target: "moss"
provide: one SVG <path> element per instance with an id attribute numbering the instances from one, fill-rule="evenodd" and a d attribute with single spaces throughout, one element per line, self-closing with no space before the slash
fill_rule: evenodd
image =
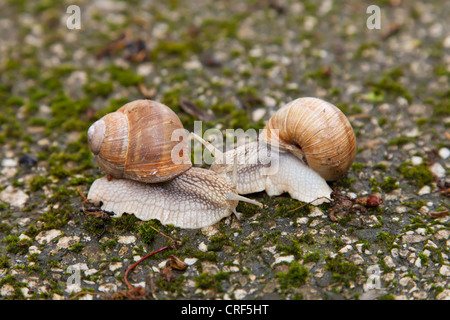
<path id="1" fill-rule="evenodd" d="M 326 257 L 326 263 L 325 270 L 329 271 L 333 273 L 333 278 L 348 285 L 350 280 L 355 281 L 357 276 L 360 271 L 359 266 L 352 263 L 348 262 L 343 259 L 342 255 L 339 255 L 334 258 Z"/>
<path id="2" fill-rule="evenodd" d="M 231 114 L 230 128 L 235 129 L 242 128 L 244 131 L 249 129 L 253 127 L 249 119 L 245 110 L 233 110 Z"/>
<path id="3" fill-rule="evenodd" d="M 433 182 L 434 178 L 431 172 L 427 166 L 423 163 L 414 167 L 409 161 L 405 161 L 396 169 L 401 173 L 403 177 L 407 179 L 414 185 L 418 187 L 422 187 Z"/>
<path id="4" fill-rule="evenodd" d="M 432 105 L 433 115 L 435 117 L 449 116 L 447 115 L 450 114 L 450 90 L 447 90 L 443 91 L 437 91 L 433 93 L 433 97 L 430 97 L 425 100 L 426 103 Z"/>
<path id="5" fill-rule="evenodd" d="M 29 182 L 30 190 L 31 192 L 35 192 L 40 190 L 46 185 L 50 184 L 52 181 L 51 179 L 47 177 L 35 175 Z"/>
<path id="6" fill-rule="evenodd" d="M 226 38 L 237 38 L 237 31 L 240 24 L 241 18 L 243 19 L 246 17 L 240 14 L 236 14 L 226 19 L 210 18 L 203 19 L 201 26 L 201 28 L 204 32 L 203 36 L 205 40 L 216 41 L 216 39 L 225 37 Z"/>
<path id="7" fill-rule="evenodd" d="M 211 244 L 209 245 L 208 246 L 208 250 L 213 251 L 221 251 L 224 245 L 227 245 L 232 246 L 233 244 L 229 234 L 225 233 L 220 233 L 210 237 Z"/>
<path id="8" fill-rule="evenodd" d="M 62 166 L 55 166 L 57 165 L 50 167 L 50 174 L 55 178 L 59 179 L 63 179 L 68 177 L 71 175 L 70 171 L 69 171 Z"/>
<path id="9" fill-rule="evenodd" d="M 110 239 L 100 245 L 103 250 L 107 249 L 111 250 L 115 248 L 117 246 L 118 242 L 118 241 L 115 237 L 114 239 Z"/>
<path id="10" fill-rule="evenodd" d="M 380 187 L 384 192 L 388 193 L 401 187 L 400 186 L 398 183 L 397 179 L 390 177 L 386 177 L 382 183 L 381 182 Z"/>
<path id="11" fill-rule="evenodd" d="M 9 257 L 6 255 L 0 257 L 0 268 L 9 268 L 10 264 L 9 266 Z"/>
<path id="12" fill-rule="evenodd" d="M 87 185 L 91 185 L 96 178 L 97 177 L 74 177 L 70 179 L 69 184 L 71 186 Z"/>
<path id="13" fill-rule="evenodd" d="M 26 239 L 21 239 L 16 235 L 10 235 L 3 239 L 4 242 L 8 244 L 7 249 L 7 251 L 12 253 L 19 254 L 24 254 L 28 252 L 29 245 L 30 247 L 33 241 Z"/>
<path id="14" fill-rule="evenodd" d="M 304 239 L 300 238 L 301 239 L 291 239 L 290 244 L 288 245 L 279 245 L 277 246 L 277 250 L 281 251 L 286 254 L 291 255 L 292 253 L 296 259 L 300 259 L 301 258 L 303 253 L 302 248 L 302 244 Z M 310 242 L 308 238 L 306 241 Z"/>
<path id="15" fill-rule="evenodd" d="M 141 237 L 142 241 L 147 244 L 151 244 L 158 234 L 159 233 L 155 230 L 159 230 L 161 228 L 161 224 L 156 220 L 150 220 L 138 226 L 138 232 Z"/>
<path id="16" fill-rule="evenodd" d="M 402 205 L 412 208 L 416 210 L 420 209 L 421 207 L 426 205 L 426 201 L 422 200 L 415 200 L 413 201 L 404 201 L 403 200 Z"/>
<path id="17" fill-rule="evenodd" d="M 382 127 L 388 122 L 388 118 L 384 117 L 380 117 L 378 120 L 378 124 L 381 128 Z"/>
<path id="18" fill-rule="evenodd" d="M 8 106 L 15 107 L 21 106 L 24 104 L 24 100 L 21 98 L 20 97 L 11 95 L 3 103 L 4 107 L 10 107 Z"/>
<path id="19" fill-rule="evenodd" d="M 90 95 L 95 97 L 96 96 L 106 97 L 107 96 L 111 93 L 114 88 L 114 86 L 112 82 L 108 81 L 104 82 L 96 81 L 90 81 L 84 86 L 84 90 L 86 94 Z"/>
<path id="20" fill-rule="evenodd" d="M 216 113 L 223 114 L 230 113 L 235 109 L 235 105 L 232 103 L 224 103 L 220 104 L 215 104 L 210 107 L 213 112 Z"/>
<path id="21" fill-rule="evenodd" d="M 196 52 L 195 46 L 191 42 L 175 41 L 163 41 L 159 42 L 151 53 L 151 59 L 161 59 L 161 57 L 167 57 L 174 56 L 187 57 L 188 54 L 193 51 Z"/>
<path id="22" fill-rule="evenodd" d="M 195 282 L 195 287 L 198 288 L 205 290 L 211 289 L 215 289 L 216 291 L 220 292 L 223 290 L 221 282 L 223 280 L 228 280 L 229 278 L 229 273 L 223 272 L 218 272 L 218 273 L 214 275 L 204 272 L 193 278 Z"/>
<path id="23" fill-rule="evenodd" d="M 418 255 L 421 260 L 421 264 L 424 266 L 428 266 L 429 264 L 429 259 L 427 255 L 423 253 L 419 253 Z"/>
<path id="24" fill-rule="evenodd" d="M 366 167 L 366 165 L 362 163 L 354 162 L 351 167 L 353 171 L 358 172 L 359 172 Z"/>
<path id="25" fill-rule="evenodd" d="M 371 49 L 376 49 L 380 46 L 379 43 L 375 42 L 364 42 L 366 43 L 362 43 L 354 53 L 354 56 L 353 56 L 355 59 L 360 58 L 364 56 L 364 52 Z"/>
<path id="26" fill-rule="evenodd" d="M 70 251 L 76 253 L 80 253 L 83 249 L 85 246 L 84 244 L 80 243 L 76 243 L 74 244 L 70 247 Z"/>
<path id="27" fill-rule="evenodd" d="M 260 63 L 260 64 L 263 69 L 270 69 L 276 65 L 276 62 L 272 60 L 268 59 L 263 59 Z"/>
<path id="28" fill-rule="evenodd" d="M 272 197 L 267 199 L 269 200 L 265 203 L 269 208 L 273 208 L 274 212 L 275 213 L 271 213 L 271 217 L 274 218 L 283 217 L 287 217 L 293 220 L 300 216 L 304 216 L 310 213 L 310 211 L 313 206 L 311 205 L 307 205 L 304 203 L 297 200 L 290 198 L 278 197 L 274 198 Z"/>
<path id="29" fill-rule="evenodd" d="M 369 182 L 371 186 L 371 191 L 374 192 L 379 192 L 379 189 L 377 179 L 374 177 L 369 179 Z"/>
<path id="30" fill-rule="evenodd" d="M 396 236 L 390 233 L 385 231 L 382 231 L 377 234 L 376 241 L 378 243 L 383 243 L 388 249 L 388 250 L 392 249 L 395 239 L 396 241 Z"/>
<path id="31" fill-rule="evenodd" d="M 414 141 L 413 138 L 406 137 L 402 136 L 399 136 L 399 137 L 389 140 L 388 145 L 393 146 L 391 145 L 402 146 L 406 144 Z"/>
<path id="32" fill-rule="evenodd" d="M 0 211 L 5 210 L 3 209 L 9 208 L 10 205 L 2 202 L 0 200 Z M 1 187 L 0 189 L 1 191 Z"/>
<path id="33" fill-rule="evenodd" d="M 259 212 L 260 212 L 261 209 L 259 207 L 249 203 L 240 201 L 237 207 L 236 208 L 237 212 L 241 213 L 243 216 L 244 217 L 250 217 Z"/>
<path id="34" fill-rule="evenodd" d="M 304 263 L 313 262 L 317 262 L 321 260 L 321 254 L 318 252 L 311 252 L 313 253 L 308 253 L 304 255 L 303 260 L 304 258 Z"/>
<path id="35" fill-rule="evenodd" d="M 47 123 L 46 129 L 48 134 L 50 134 L 56 129 L 61 129 L 65 131 L 83 131 L 87 130 L 87 122 L 83 120 L 83 116 L 90 107 L 92 102 L 87 97 L 79 100 L 73 100 L 64 93 L 60 93 L 50 100 L 51 115 L 52 116 Z"/>
<path id="36" fill-rule="evenodd" d="M 372 168 L 374 170 L 380 170 L 384 172 L 388 171 L 387 170 L 387 166 L 386 165 L 382 163 L 377 163 L 379 164 L 375 164 Z"/>
<path id="37" fill-rule="evenodd" d="M 339 179 L 337 183 L 341 186 L 345 188 L 351 188 L 351 184 L 356 181 L 356 178 L 350 177 L 346 177 Z"/>
<path id="38" fill-rule="evenodd" d="M 385 100 L 385 96 L 383 92 L 377 89 L 373 89 L 370 92 L 362 96 L 363 99 L 369 102 L 378 103 L 376 102 L 381 102 Z"/>
<path id="39" fill-rule="evenodd" d="M 367 85 L 371 86 L 373 92 L 383 95 L 400 96 L 406 99 L 410 104 L 414 96 L 404 86 L 399 83 L 400 77 L 404 75 L 403 66 L 399 66 L 384 73 L 378 81 L 368 80 Z"/>
<path id="40" fill-rule="evenodd" d="M 110 76 L 111 74 L 111 79 L 114 80 L 118 81 L 121 85 L 127 87 L 131 86 L 135 86 L 141 83 L 143 83 L 145 77 L 135 74 L 132 70 L 119 67 L 118 67 L 112 64 L 111 64 L 109 68 Z"/>
<path id="41" fill-rule="evenodd" d="M 291 287 L 298 287 L 305 283 L 309 275 L 308 269 L 300 264 L 298 261 L 294 261 L 290 264 L 288 272 L 280 272 L 275 274 L 275 278 L 277 278 L 280 284 L 281 289 L 287 289 Z"/>
<path id="42" fill-rule="evenodd" d="M 31 126 L 46 126 L 47 124 L 47 119 L 43 117 L 32 117 L 27 120 L 27 124 Z"/>
<path id="43" fill-rule="evenodd" d="M 184 284 L 187 277 L 182 275 L 178 275 L 174 280 L 170 281 L 165 280 L 163 277 L 161 277 L 155 281 L 160 290 L 162 290 L 176 294 L 176 296 L 182 296 Z"/>

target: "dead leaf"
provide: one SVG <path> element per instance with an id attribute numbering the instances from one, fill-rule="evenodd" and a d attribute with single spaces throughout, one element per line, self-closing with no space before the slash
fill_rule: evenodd
<path id="1" fill-rule="evenodd" d="M 187 264 L 179 258 L 173 255 L 169 255 L 169 264 L 173 269 L 180 270 L 184 270 L 187 268 Z"/>

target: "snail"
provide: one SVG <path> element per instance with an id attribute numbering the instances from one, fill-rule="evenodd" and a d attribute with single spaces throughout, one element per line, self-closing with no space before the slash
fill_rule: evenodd
<path id="1" fill-rule="evenodd" d="M 114 217 L 120 217 L 124 212 L 132 213 L 142 220 L 158 219 L 163 224 L 171 224 L 183 228 L 199 228 L 213 224 L 234 213 L 239 219 L 239 214 L 236 210 L 239 200 L 262 206 L 259 202 L 240 196 L 236 191 L 232 183 L 225 178 L 212 171 L 192 166 L 187 150 L 187 141 L 181 136 L 173 140 L 174 132 L 184 132 L 181 122 L 175 113 L 167 106 L 152 100 L 136 100 L 125 105 L 95 122 L 88 130 L 88 142 L 100 168 L 107 176 L 95 180 L 89 190 L 87 199 L 93 203 L 101 206 L 102 210 L 114 213 Z"/>
<path id="2" fill-rule="evenodd" d="M 356 139 L 351 124 L 341 110 L 332 104 L 317 98 L 306 97 L 294 100 L 282 107 L 270 118 L 257 141 L 241 145 L 234 149 L 223 153 L 211 144 L 195 134 L 192 135 L 209 149 L 215 158 L 209 169 L 230 180 L 234 170 L 237 170 L 236 189 L 239 194 L 246 194 L 263 191 L 272 196 L 288 192 L 292 198 L 317 205 L 326 202 L 330 202 L 332 190 L 326 182 L 339 179 L 348 171 L 352 164 L 356 154 Z M 230 165 L 237 158 L 237 169 Z M 274 158 L 277 164 L 270 163 Z"/>

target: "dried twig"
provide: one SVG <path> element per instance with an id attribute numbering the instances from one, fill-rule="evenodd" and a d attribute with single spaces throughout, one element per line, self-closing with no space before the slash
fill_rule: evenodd
<path id="1" fill-rule="evenodd" d="M 437 218 L 445 216 L 450 212 L 450 210 L 444 210 L 446 211 L 442 211 L 432 212 L 428 213 L 429 216 L 435 218 Z"/>
<path id="2" fill-rule="evenodd" d="M 139 89 L 144 98 L 148 99 L 152 99 L 155 97 L 156 93 L 156 89 L 157 88 L 153 87 L 149 89 L 142 83 L 139 83 L 138 86 Z"/>
<path id="3" fill-rule="evenodd" d="M 95 218 L 102 219 L 103 223 L 102 225 L 103 229 L 101 233 L 97 236 L 97 238 L 101 238 L 101 236 L 105 233 L 106 229 L 105 220 L 109 218 L 109 217 L 113 214 L 106 211 L 100 209 L 89 201 L 82 192 L 78 189 L 77 191 L 83 201 L 82 204 L 82 212 L 86 214 L 94 217 Z M 85 205 L 86 203 L 94 205 L 94 208 L 86 208 Z"/>
<path id="4" fill-rule="evenodd" d="M 180 99 L 179 102 L 180 107 L 188 114 L 199 119 L 199 120 L 207 122 L 212 120 L 212 117 L 207 113 L 198 107 L 196 104 L 189 100 L 185 99 Z"/>
<path id="5" fill-rule="evenodd" d="M 130 290 L 135 291 L 135 289 L 128 281 L 127 277 L 129 272 L 131 271 L 140 263 L 151 256 L 167 249 L 168 247 L 169 246 L 165 246 L 161 248 L 152 252 L 140 259 L 129 267 L 126 271 L 124 276 L 124 280 Z"/>
<path id="6" fill-rule="evenodd" d="M 311 204 L 315 201 L 322 199 L 327 199 L 331 201 L 328 197 L 323 196 L 321 197 L 320 197 L 312 201 L 305 203 L 300 206 L 295 208 L 288 211 L 287 212 L 289 213 L 295 211 L 304 207 Z"/>
<path id="7" fill-rule="evenodd" d="M 169 264 L 173 269 L 180 270 L 184 270 L 187 268 L 187 264 L 179 258 L 173 255 L 169 255 Z"/>

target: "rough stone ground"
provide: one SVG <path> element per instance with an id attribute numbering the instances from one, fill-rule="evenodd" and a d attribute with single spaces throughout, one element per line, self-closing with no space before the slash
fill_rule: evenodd
<path id="1" fill-rule="evenodd" d="M 145 299 L 450 299 L 450 238 L 449 215 L 434 213 L 448 211 L 450 100 L 450 58 L 449 1 L 431 1 L 295 1 L 76 1 L 81 9 L 81 30 L 66 28 L 68 2 L 44 1 L 1 1 L 0 6 L 0 158 L 0 298 L 5 299 L 98 299 L 130 297 L 123 277 L 126 269 L 144 255 L 172 243 L 169 239 L 153 231 L 154 226 L 180 243 L 154 256 L 139 264 L 127 277 L 133 286 L 145 286 Z M 193 130 L 193 121 L 207 118 L 203 128 L 259 128 L 278 107 L 299 96 L 318 96 L 339 106 L 350 118 L 359 142 L 355 163 L 346 178 L 331 185 L 336 191 L 353 197 L 376 193 L 385 200 L 381 206 L 364 211 L 358 210 L 334 223 L 329 217 L 331 206 L 307 207 L 285 195 L 271 198 L 262 193 L 251 196 L 266 204 L 263 210 L 240 204 L 243 219 L 228 218 L 212 227 L 191 231 L 161 225 L 156 221 L 142 222 L 127 214 L 119 219 L 103 219 L 81 212 L 82 202 L 78 189 L 85 195 L 92 181 L 101 175 L 87 147 L 86 130 L 96 119 L 131 100 L 149 96 L 174 108 L 188 130 Z M 374 3 L 381 8 L 381 29 L 368 29 L 366 8 Z M 171 254 L 188 263 L 186 271 L 165 268 Z M 181 106 L 180 99 L 187 99 L 203 111 L 190 116 Z"/>

